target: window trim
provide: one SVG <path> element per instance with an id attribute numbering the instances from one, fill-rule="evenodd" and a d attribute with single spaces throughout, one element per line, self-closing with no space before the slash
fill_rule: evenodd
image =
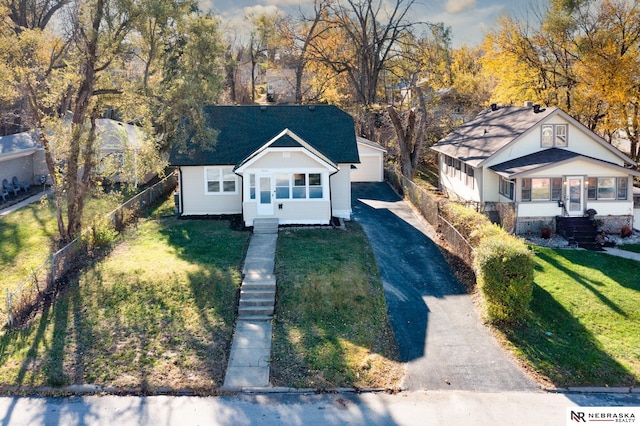
<path id="1" fill-rule="evenodd" d="M 546 202 L 555 202 L 563 199 L 563 189 L 564 177 L 534 177 L 532 178 L 523 178 L 521 182 L 520 201 L 525 202 L 543 203 Z M 548 183 L 548 198 L 534 198 L 533 180 L 546 180 Z M 524 194 L 528 192 L 528 196 Z"/>
<path id="2" fill-rule="evenodd" d="M 569 128 L 568 124 L 542 124 L 540 129 L 540 146 L 544 148 L 559 147 L 568 147 L 569 132 Z M 547 135 L 545 130 L 550 130 L 551 133 Z"/>
<path id="3" fill-rule="evenodd" d="M 604 176 L 590 176 L 585 178 L 585 184 L 587 188 L 587 201 L 593 201 L 611 202 L 618 201 L 629 201 L 629 192 L 628 177 Z M 600 198 L 600 185 L 599 183 L 601 179 L 614 179 L 614 186 L 613 191 L 614 197 L 610 198 Z M 621 198 L 620 193 L 623 185 L 624 187 L 624 192 L 625 196 Z M 624 181 L 624 185 L 620 183 Z"/>
<path id="4" fill-rule="evenodd" d="M 205 195 L 237 195 L 239 190 L 238 186 L 238 176 L 233 171 L 233 167 L 217 166 L 204 167 L 204 185 Z M 219 186 L 219 191 L 209 191 L 209 182 L 217 182 Z M 233 182 L 234 186 L 234 191 L 224 191 L 225 182 Z M 218 173 L 218 180 L 209 180 L 209 173 L 210 171 Z M 229 179 L 225 179 L 225 175 L 233 175 L 233 181 Z"/>

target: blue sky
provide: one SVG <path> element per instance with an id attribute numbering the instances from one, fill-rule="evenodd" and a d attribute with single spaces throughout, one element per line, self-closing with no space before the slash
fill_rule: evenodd
<path id="1" fill-rule="evenodd" d="M 514 0 L 508 1 L 486 0 L 416 0 L 410 19 L 415 21 L 441 22 L 452 28 L 454 47 L 459 47 L 464 44 L 471 46 L 478 45 L 482 40 L 486 31 L 492 28 L 499 16 L 508 13 L 519 18 L 526 16 L 527 10 L 530 5 L 539 3 L 546 4 L 546 0 Z M 231 23 L 231 27 L 240 32 L 246 24 L 242 18 L 245 14 L 252 12 L 258 14 L 264 12 L 272 12 L 277 9 L 290 10 L 309 4 L 309 1 L 299 0 L 200 0 L 201 8 L 206 11 L 210 10 L 216 14 L 222 16 L 225 22 Z"/>

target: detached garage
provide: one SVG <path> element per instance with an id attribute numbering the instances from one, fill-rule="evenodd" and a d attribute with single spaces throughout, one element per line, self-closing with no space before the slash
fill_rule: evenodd
<path id="1" fill-rule="evenodd" d="M 352 169 L 351 178 L 351 182 L 380 182 L 384 181 L 384 172 L 383 167 L 384 155 L 387 151 L 380 145 L 367 139 L 361 137 L 357 137 L 357 148 L 361 163 L 356 165 L 356 169 Z"/>

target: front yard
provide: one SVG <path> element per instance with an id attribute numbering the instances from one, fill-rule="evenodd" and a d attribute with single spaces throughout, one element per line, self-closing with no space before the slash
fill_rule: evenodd
<path id="1" fill-rule="evenodd" d="M 640 268 L 637 262 L 598 252 L 566 249 L 554 249 L 535 247 L 535 282 L 531 317 L 524 325 L 505 332 L 515 353 L 528 365 L 556 386 L 638 386 L 640 382 L 640 289 Z"/>
<path id="2" fill-rule="evenodd" d="M 23 329 L 6 329 L 0 337 L 0 386 L 17 386 L 23 389 L 48 385 L 95 384 L 142 392 L 160 388 L 189 389 L 209 394 L 223 383 L 236 315 L 241 263 L 250 237 L 250 233 L 231 230 L 229 221 L 181 220 L 163 215 L 172 211 L 170 200 L 150 217 L 143 219 L 106 258 L 69 282 L 53 304 L 47 305 Z M 319 230 L 281 235 L 278 265 L 279 286 L 278 297 L 279 320 L 275 328 L 273 382 L 285 386 L 357 386 L 378 387 L 395 386 L 402 374 L 400 364 L 395 362 L 395 343 L 388 324 L 381 283 L 364 233 L 356 226 L 349 226 L 347 231 Z"/>

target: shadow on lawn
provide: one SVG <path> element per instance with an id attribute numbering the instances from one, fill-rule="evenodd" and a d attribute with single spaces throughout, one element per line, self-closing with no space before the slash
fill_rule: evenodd
<path id="1" fill-rule="evenodd" d="M 562 265 L 553 258 L 542 252 L 538 252 L 537 256 L 571 278 L 576 282 L 583 286 L 590 291 L 603 303 L 616 313 L 626 318 L 628 316 L 626 312 L 606 296 L 596 287 L 604 285 L 592 279 L 588 279 L 575 271 Z M 599 266 L 594 264 L 595 259 L 590 256 L 580 255 L 575 255 L 567 251 L 563 251 L 563 255 L 574 264 L 579 265 L 588 266 L 595 269 L 604 270 L 609 269 L 603 265 Z"/>
<path id="2" fill-rule="evenodd" d="M 546 291 L 534 283 L 531 316 L 524 326 L 503 330 L 507 337 L 516 344 L 518 349 L 537 371 L 548 377 L 555 386 L 628 386 L 638 383 L 632 373 L 602 350 L 599 343 L 592 333 L 587 329 Z"/>
<path id="3" fill-rule="evenodd" d="M 63 286 L 64 290 L 45 299 L 35 316 L 20 329 L 8 329 L 0 338 L 0 370 L 5 384 L 14 385 L 26 390 L 44 384 L 56 387 L 73 384 L 98 384 L 112 386 L 123 376 L 128 377 L 126 386 L 144 393 L 157 386 L 211 390 L 223 383 L 226 364 L 226 354 L 231 343 L 239 281 L 239 267 L 249 234 L 230 231 L 227 224 L 201 221 L 194 222 L 169 219 L 159 227 L 159 233 L 189 265 L 187 274 L 176 276 L 157 271 L 162 280 L 140 278 L 137 271 L 146 272 L 150 267 L 147 263 L 135 264 L 136 270 L 105 271 L 103 265 L 97 264 Z M 125 249 L 124 256 L 133 256 Z"/>

